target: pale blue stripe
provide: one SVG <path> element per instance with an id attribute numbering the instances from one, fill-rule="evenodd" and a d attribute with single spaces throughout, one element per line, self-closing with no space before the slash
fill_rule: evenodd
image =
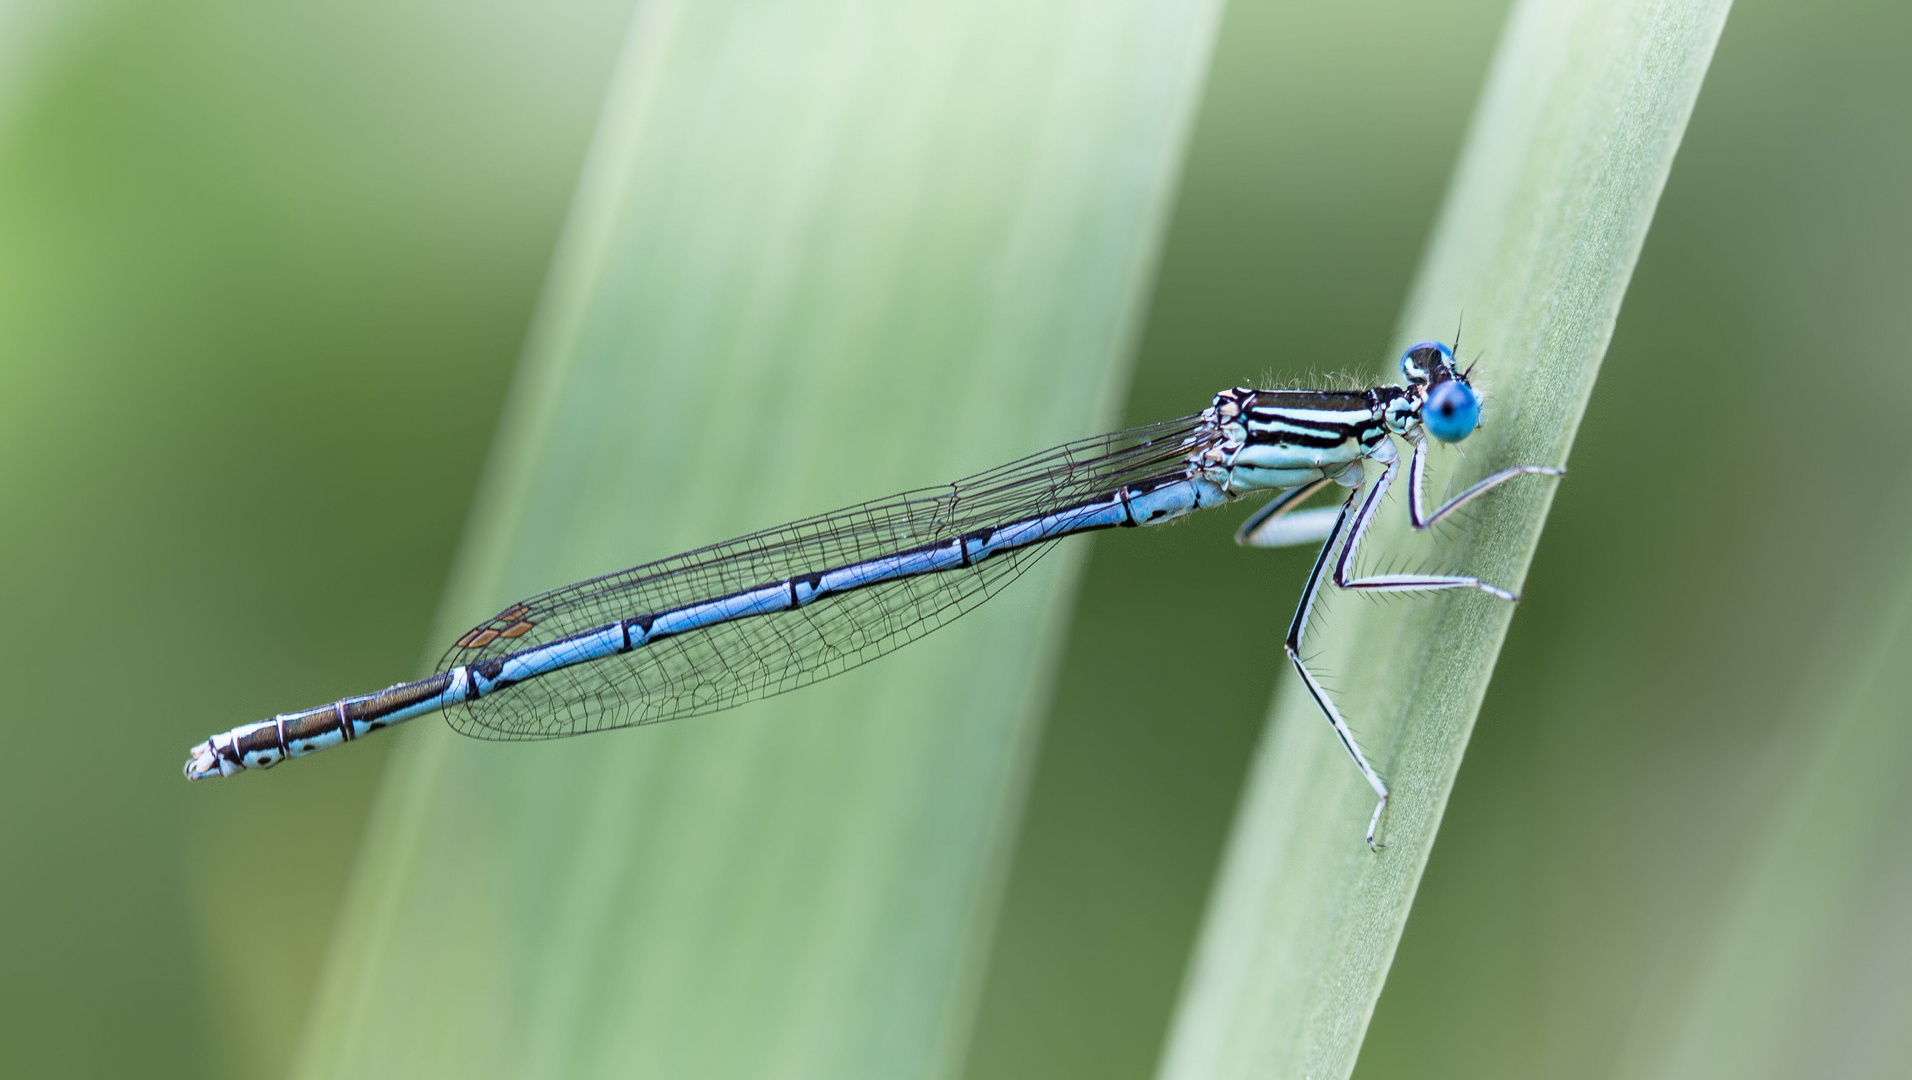
<path id="1" fill-rule="evenodd" d="M 648 633 L 640 635 L 633 630 L 632 640 L 635 644 L 665 635 L 682 633 L 747 616 L 785 610 L 790 606 L 790 596 L 787 584 L 781 583 L 660 614 L 653 622 Z"/>
<path id="2" fill-rule="evenodd" d="M 845 591 L 891 579 L 952 569 L 962 565 L 963 555 L 956 545 L 946 545 L 934 549 L 913 552 L 866 561 L 826 572 L 821 575 L 816 595 Z"/>
<path id="3" fill-rule="evenodd" d="M 488 692 L 498 684 L 524 681 L 562 668 L 604 657 L 623 649 L 624 638 L 621 624 L 613 624 L 594 633 L 564 640 L 507 659 L 497 679 L 488 680 L 476 670 L 471 671 L 475 687 L 479 694 Z"/>

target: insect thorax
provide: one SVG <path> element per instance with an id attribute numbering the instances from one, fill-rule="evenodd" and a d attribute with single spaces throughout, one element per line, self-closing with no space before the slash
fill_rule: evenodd
<path id="1" fill-rule="evenodd" d="M 1390 450 L 1391 415 L 1406 392 L 1389 386 L 1355 391 L 1274 390 L 1237 388 L 1220 392 L 1202 418 L 1213 439 L 1190 461 L 1231 494 L 1294 488 L 1325 479 L 1355 484 L 1359 479 L 1362 461 Z"/>

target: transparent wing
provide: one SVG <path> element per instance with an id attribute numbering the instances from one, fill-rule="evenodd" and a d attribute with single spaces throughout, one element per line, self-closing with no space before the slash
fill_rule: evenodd
<path id="1" fill-rule="evenodd" d="M 946 486 L 910 492 L 770 529 L 530 597 L 462 636 L 442 659 L 440 670 L 500 657 L 632 617 L 660 613 L 814 573 L 948 541 L 963 534 L 1083 503 L 1129 484 L 1181 470 L 1199 421 L 1192 417 L 1073 442 Z M 1034 563 L 1048 544 L 1007 551 L 969 567 L 885 582 L 826 597 L 796 609 L 736 619 L 533 679 L 447 711 L 452 727 L 469 736 L 510 740 L 554 738 L 711 712 L 814 683 L 888 653 L 978 606 Z"/>

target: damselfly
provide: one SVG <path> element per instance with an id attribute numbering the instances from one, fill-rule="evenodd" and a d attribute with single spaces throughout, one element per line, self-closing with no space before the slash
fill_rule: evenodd
<path id="1" fill-rule="evenodd" d="M 1521 474 L 1561 475 L 1557 467 L 1517 466 L 1498 471 L 1427 513 L 1422 492 L 1429 438 L 1457 443 L 1481 425 L 1481 400 L 1445 343 L 1413 345 L 1401 358 L 1405 385 L 1350 391 L 1229 389 L 1193 416 L 1074 442 L 939 488 L 922 489 L 779 527 L 550 591 L 513 604 L 455 641 L 432 677 L 235 728 L 194 747 L 184 772 L 190 780 L 263 768 L 441 709 L 461 734 L 500 740 L 548 739 L 708 713 L 803 686 L 863 664 L 935 629 L 993 596 L 1061 537 L 1109 528 L 1157 525 L 1260 492 L 1279 494 L 1244 523 L 1236 539 L 1249 546 L 1322 543 L 1285 641 L 1286 654 L 1378 799 L 1366 836 L 1372 845 L 1389 790 L 1301 654 L 1302 638 L 1325 576 L 1341 589 L 1393 592 L 1476 589 L 1510 602 L 1515 594 L 1472 576 L 1352 573 L 1361 542 L 1401 464 L 1395 439 L 1412 444 L 1407 504 L 1413 526 L 1423 530 L 1472 500 Z M 1302 501 L 1330 484 L 1349 489 L 1339 508 L 1296 511 Z M 1368 460 L 1381 467 L 1371 484 L 1365 475 Z"/>

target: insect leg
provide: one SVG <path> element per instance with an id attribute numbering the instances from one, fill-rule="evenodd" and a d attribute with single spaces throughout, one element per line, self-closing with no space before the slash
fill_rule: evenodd
<path id="1" fill-rule="evenodd" d="M 1349 537 L 1336 563 L 1333 579 L 1336 586 L 1344 589 L 1383 592 L 1420 592 L 1472 588 L 1510 602 L 1519 599 L 1515 593 L 1472 576 L 1453 575 L 1389 574 L 1355 578 L 1351 576 L 1354 560 L 1364 535 L 1376 514 L 1383 496 L 1398 472 L 1398 461 L 1387 466 L 1370 491 L 1354 520 Z M 1440 511 L 1444 513 L 1456 504 L 1451 502 Z M 1417 446 L 1416 463 L 1420 460 L 1420 452 Z"/>
<path id="2" fill-rule="evenodd" d="M 1375 836 L 1389 797 L 1388 788 L 1357 744 L 1349 727 L 1329 696 L 1301 658 L 1300 647 L 1312 606 L 1319 593 L 1330 555 L 1349 524 L 1360 492 L 1358 488 L 1351 492 L 1341 508 L 1309 574 L 1302 596 L 1284 643 L 1284 648 L 1310 695 L 1332 726 L 1336 734 L 1379 799 L 1367 828 L 1366 841 L 1373 850 L 1381 850 Z"/>
<path id="3" fill-rule="evenodd" d="M 1323 479 L 1278 494 L 1244 521 L 1234 537 L 1241 546 L 1262 547 L 1281 547 L 1320 542 L 1327 537 L 1340 513 L 1339 509 L 1331 508 L 1295 512 L 1291 509 L 1331 482 Z"/>
<path id="4" fill-rule="evenodd" d="M 1399 469 L 1398 460 L 1389 462 L 1364 497 L 1360 488 L 1351 492 L 1341 508 L 1310 573 L 1284 647 L 1308 691 L 1379 798 L 1368 827 L 1367 843 L 1378 852 L 1376 834 L 1389 799 L 1389 790 L 1356 744 L 1346 721 L 1300 657 L 1300 646 L 1311 608 L 1319 593 L 1330 556 L 1345 533 L 1332 577 L 1337 588 L 1389 592 L 1415 592 L 1473 588 L 1510 601 L 1518 599 L 1513 593 L 1474 577 L 1455 575 L 1376 575 L 1363 578 L 1352 578 L 1352 567 L 1362 541 Z M 1470 487 L 1430 515 L 1423 513 L 1421 494 L 1426 452 L 1426 440 L 1417 440 L 1410 468 L 1410 512 L 1416 529 L 1425 529 L 1455 509 L 1518 475 L 1564 475 L 1563 469 L 1540 466 L 1522 466 L 1501 471 Z M 1282 495 L 1248 521 L 1238 539 L 1253 544 L 1268 520 L 1276 517 L 1311 490 L 1298 489 Z"/>
<path id="5" fill-rule="evenodd" d="M 1416 438 L 1410 468 L 1409 508 L 1411 521 L 1415 529 L 1426 529 L 1453 511 L 1503 483 L 1522 475 L 1563 476 L 1566 469 L 1547 466 L 1517 466 L 1499 471 L 1476 483 L 1437 509 L 1430 515 L 1424 511 L 1423 483 L 1427 452 L 1426 438 Z"/>

